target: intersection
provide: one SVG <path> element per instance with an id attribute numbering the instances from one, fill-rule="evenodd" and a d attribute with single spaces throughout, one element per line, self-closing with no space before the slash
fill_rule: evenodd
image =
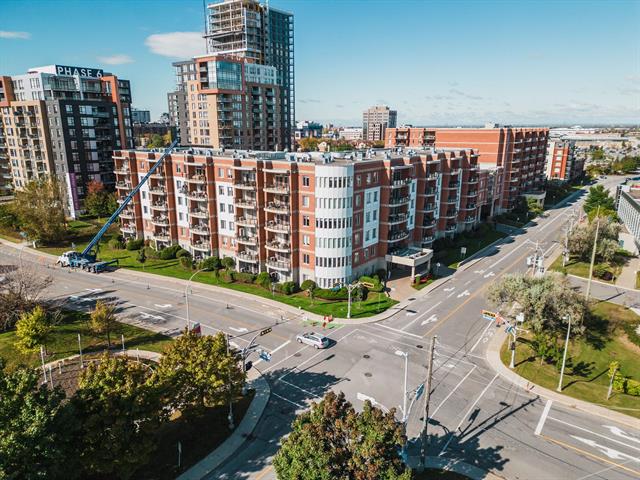
<path id="1" fill-rule="evenodd" d="M 408 355 L 408 391 L 415 390 L 426 378 L 430 338 L 437 334 L 429 423 L 429 455 L 462 459 L 467 463 L 505 478 L 627 479 L 640 477 L 640 430 L 541 398 L 501 377 L 486 360 L 485 353 L 491 338 L 501 332 L 479 314 L 486 307 L 485 289 L 504 274 L 526 271 L 526 258 L 537 246 L 549 254 L 556 251 L 570 211 L 581 202 L 577 199 L 564 207 L 554 209 L 521 234 L 509 237 L 483 256 L 472 260 L 426 295 L 416 294 L 404 309 L 399 309 L 385 321 L 337 326 L 324 332 L 333 342 L 329 349 L 319 351 L 296 343 L 295 335 L 309 329 L 304 313 L 275 308 L 262 299 L 194 284 L 188 287 L 189 321 L 200 322 L 204 333 L 223 331 L 232 337 L 232 344 L 242 349 L 260 329 L 270 326 L 273 332 L 260 338 L 261 347 L 273 354 L 270 363 L 251 358 L 271 385 L 271 400 L 252 437 L 248 438 L 242 450 L 210 478 L 276 478 L 269 462 L 295 415 L 330 390 L 343 391 L 357 409 L 367 398 L 383 409 L 396 408 L 397 419 L 402 419 L 404 360 L 398 351 Z M 174 335 L 187 326 L 185 283 L 160 276 L 138 275 L 124 270 L 98 275 L 55 268 L 52 259 L 3 245 L 0 249 L 1 263 L 23 262 L 54 277 L 51 295 L 77 308 L 88 307 L 99 298 L 116 302 L 126 321 Z M 407 413 L 407 435 L 411 440 L 419 436 L 424 410 L 423 395 Z M 640 304 L 638 292 L 624 292 L 624 302 L 631 306 Z M 611 290 L 603 287 L 591 290 L 596 298 L 610 298 Z M 408 448 L 408 455 L 416 454 L 414 441 Z M 621 179 L 608 180 L 609 188 Z"/>

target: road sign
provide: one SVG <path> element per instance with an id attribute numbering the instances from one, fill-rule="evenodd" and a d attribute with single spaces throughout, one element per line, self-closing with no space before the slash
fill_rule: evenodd
<path id="1" fill-rule="evenodd" d="M 267 361 L 267 362 L 271 360 L 271 354 L 268 352 L 264 350 L 261 350 L 259 354 L 259 356 L 262 360 Z"/>
<path id="2" fill-rule="evenodd" d="M 520 323 L 523 323 L 525 319 L 524 314 L 525 313 L 520 313 L 516 315 L 516 321 Z"/>
<path id="3" fill-rule="evenodd" d="M 464 246 L 460 248 L 460 252 L 462 256 L 466 255 L 467 250 Z"/>
<path id="4" fill-rule="evenodd" d="M 191 329 L 192 332 L 198 336 L 201 336 L 202 334 L 201 329 L 201 325 L 199 322 L 195 322 L 197 323 L 194 323 Z"/>
<path id="5" fill-rule="evenodd" d="M 261 333 L 258 335 L 263 336 L 271 332 L 272 330 L 272 328 L 270 327 L 263 330 L 259 332 Z"/>
<path id="6" fill-rule="evenodd" d="M 482 310 L 482 317 L 486 320 L 491 321 L 495 321 L 498 313 L 490 311 L 486 310 Z"/>
<path id="7" fill-rule="evenodd" d="M 372 289 L 374 286 L 374 284 L 370 282 L 361 282 L 362 285 L 367 288 Z"/>
<path id="8" fill-rule="evenodd" d="M 424 384 L 420 384 L 416 390 L 416 400 L 419 399 L 424 392 Z"/>

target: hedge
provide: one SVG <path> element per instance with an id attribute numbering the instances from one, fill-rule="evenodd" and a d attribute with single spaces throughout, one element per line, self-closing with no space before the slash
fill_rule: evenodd
<path id="1" fill-rule="evenodd" d="M 256 276 L 255 275 L 247 272 L 234 272 L 234 276 L 235 280 L 240 282 L 243 283 L 251 284 L 255 282 Z"/>
<path id="2" fill-rule="evenodd" d="M 185 250 L 179 245 L 177 244 L 168 247 L 159 251 L 159 258 L 163 260 L 167 260 L 174 259 L 177 257 L 178 252 Z"/>
<path id="3" fill-rule="evenodd" d="M 303 282 L 300 287 L 303 291 L 309 291 L 309 290 L 313 291 L 317 288 L 317 284 L 312 280 L 308 279 L 304 281 Z"/>
<path id="4" fill-rule="evenodd" d="M 255 283 L 260 286 L 266 289 L 269 289 L 271 285 L 271 278 L 268 272 L 262 272 L 257 275 L 257 276 L 255 280 Z"/>
<path id="5" fill-rule="evenodd" d="M 130 251 L 132 251 L 139 250 L 144 244 L 144 239 L 136 239 L 134 240 L 129 240 L 126 245 L 126 249 Z"/>
<path id="6" fill-rule="evenodd" d="M 360 282 L 372 284 L 374 286 L 370 288 L 368 289 L 374 292 L 382 292 L 384 289 L 384 287 L 380 280 L 380 278 L 376 275 L 372 276 L 374 277 L 365 276 L 361 276 L 359 280 Z"/>
<path id="7" fill-rule="evenodd" d="M 200 262 L 199 267 L 201 269 L 203 269 L 215 271 L 221 268 L 222 264 L 219 258 L 215 256 L 213 256 L 205 259 Z"/>
<path id="8" fill-rule="evenodd" d="M 330 289 L 316 289 L 314 292 L 314 296 L 321 299 L 330 300 L 344 300 L 348 299 L 348 293 L 347 289 L 343 287 L 337 291 Z"/>

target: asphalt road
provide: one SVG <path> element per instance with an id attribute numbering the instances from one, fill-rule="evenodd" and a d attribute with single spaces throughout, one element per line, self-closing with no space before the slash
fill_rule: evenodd
<path id="1" fill-rule="evenodd" d="M 413 390 L 425 380 L 430 337 L 437 335 L 429 430 L 429 454 L 460 459 L 508 479 L 640 479 L 640 431 L 546 401 L 501 379 L 484 360 L 487 341 L 497 330 L 479 314 L 487 305 L 485 298 L 486 288 L 506 273 L 526 271 L 526 258 L 538 247 L 549 253 L 558 243 L 571 208 L 579 206 L 580 199 L 553 211 L 522 233 L 512 237 L 453 276 L 439 288 L 411 302 L 407 309 L 380 323 L 337 327 L 325 333 L 334 341 L 329 349 L 318 351 L 295 342 L 295 334 L 309 329 L 302 315 L 289 315 L 262 302 L 259 298 L 242 296 L 233 292 L 211 292 L 195 285 L 189 297 L 190 320 L 202 323 L 204 333 L 222 330 L 241 348 L 261 329 L 271 325 L 273 332 L 260 338 L 260 345 L 272 353 L 271 362 L 255 362 L 271 385 L 272 393 L 267 410 L 242 450 L 210 477 L 220 479 L 275 479 L 270 460 L 297 413 L 330 390 L 343 391 L 357 408 L 368 398 L 384 409 L 397 408 L 397 418 L 402 419 L 404 360 L 397 352 L 408 353 L 408 390 Z M 1 246 L 0 263 L 23 263 L 54 276 L 51 294 L 78 308 L 89 308 L 98 297 L 118 302 L 126 319 L 155 330 L 175 334 L 187 325 L 184 287 L 174 281 L 159 277 L 148 282 L 124 270 L 100 275 L 56 269 L 26 251 L 20 256 L 14 248 Z M 410 438 L 418 437 L 422 423 L 423 395 L 407 413 L 407 432 Z M 611 287 L 594 285 L 592 292 L 595 298 L 611 298 Z M 625 291 L 623 303 L 640 304 L 638 292 Z M 621 180 L 610 178 L 605 183 L 611 187 Z M 416 454 L 416 445 L 412 443 L 407 454 Z"/>

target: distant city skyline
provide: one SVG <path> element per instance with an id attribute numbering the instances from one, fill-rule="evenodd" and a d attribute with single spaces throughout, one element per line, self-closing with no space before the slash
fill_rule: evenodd
<path id="1" fill-rule="evenodd" d="M 636 32 L 640 19 L 640 1 L 528 1 L 509 3 L 494 1 L 417 2 L 413 1 L 315 1 L 271 0 L 270 6 L 295 14 L 296 96 L 296 118 L 343 125 L 361 125 L 364 109 L 382 103 L 398 111 L 398 124 L 431 125 L 482 125 L 487 122 L 520 125 L 575 125 L 639 123 L 640 115 L 640 43 Z M 52 4 L 42 1 L 21 2 L 12 0 L 4 1 L 0 23 L 0 74 L 13 75 L 23 73 L 30 67 L 57 64 L 99 67 L 131 80 L 135 108 L 150 109 L 154 120 L 167 111 L 166 92 L 172 89 L 174 77 L 170 62 L 205 52 L 203 8 L 200 0 L 150 2 L 136 1 L 95 1 L 89 9 L 72 0 L 56 1 L 56 22 L 44 14 Z"/>

